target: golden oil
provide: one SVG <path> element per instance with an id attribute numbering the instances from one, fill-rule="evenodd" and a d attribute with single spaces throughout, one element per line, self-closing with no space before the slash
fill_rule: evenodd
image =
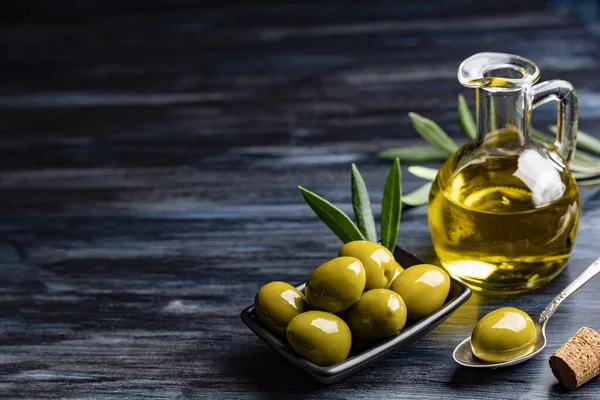
<path id="1" fill-rule="evenodd" d="M 450 274 L 468 284 L 476 290 L 508 292 L 520 292 L 533 289 L 548 282 L 561 272 L 572 250 L 579 220 L 579 192 L 574 178 L 552 152 L 535 145 L 526 146 L 516 152 L 487 151 L 485 146 L 472 143 L 463 147 L 443 164 L 432 187 L 429 201 L 428 216 L 433 244 L 441 263 Z M 511 132 L 488 133 L 486 141 L 494 141 L 490 147 L 502 147 L 502 138 L 511 137 Z"/>

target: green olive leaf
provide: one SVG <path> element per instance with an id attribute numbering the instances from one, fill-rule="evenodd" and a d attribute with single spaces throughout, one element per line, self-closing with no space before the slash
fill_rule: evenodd
<path id="1" fill-rule="evenodd" d="M 402 202 L 409 206 L 418 206 L 427 204 L 429 199 L 429 194 L 432 186 L 432 182 L 429 182 L 410 193 L 403 196 L 402 198 Z"/>
<path id="2" fill-rule="evenodd" d="M 358 227 L 361 232 L 366 239 L 373 242 L 377 242 L 377 235 L 375 223 L 368 192 L 364 181 L 356 165 L 353 163 L 351 167 L 351 180 L 352 202 L 355 215 Z"/>
<path id="3" fill-rule="evenodd" d="M 580 150 L 581 151 L 575 151 L 574 158 L 574 160 L 584 161 L 586 162 L 595 163 L 599 165 L 600 165 L 596 159 L 595 158 Z"/>
<path id="4" fill-rule="evenodd" d="M 543 144 L 553 146 L 556 139 L 534 128 L 531 128 L 531 134 L 534 139 Z"/>
<path id="5" fill-rule="evenodd" d="M 475 139 L 477 134 L 476 126 L 474 118 L 463 95 L 459 93 L 458 100 L 458 122 L 462 132 L 471 139 Z"/>
<path id="6" fill-rule="evenodd" d="M 395 248 L 398 235 L 401 216 L 402 205 L 401 200 L 402 196 L 401 185 L 401 172 L 399 160 L 396 158 L 389 172 L 385 185 L 382 200 L 381 231 L 381 240 L 383 245 L 393 253 Z"/>
<path id="7" fill-rule="evenodd" d="M 441 150 L 432 146 L 415 146 L 413 147 L 391 148 L 378 153 L 377 157 L 381 159 L 394 160 L 397 158 L 404 162 L 420 162 L 441 161 L 445 161 L 449 155 L 446 150 Z"/>
<path id="8" fill-rule="evenodd" d="M 323 198 L 312 192 L 300 186 L 299 189 L 305 201 L 321 220 L 345 243 L 357 240 L 365 240 L 363 235 L 350 218 L 341 210 Z"/>
<path id="9" fill-rule="evenodd" d="M 591 135 L 581 131 L 578 131 L 576 144 L 578 149 L 584 150 L 600 156 L 600 140 Z M 557 125 L 551 125 L 547 128 L 551 131 L 556 134 L 557 132 Z"/>
<path id="10" fill-rule="evenodd" d="M 448 156 L 452 154 L 460 147 L 433 121 L 423 117 L 415 113 L 411 112 L 409 114 L 414 129 L 426 140 L 434 146 L 439 149 L 447 152 Z"/>
<path id="11" fill-rule="evenodd" d="M 438 171 L 437 169 L 424 167 L 420 166 L 410 166 L 409 168 L 408 166 L 408 171 L 414 175 L 420 178 L 433 181 L 436 178 Z"/>
<path id="12" fill-rule="evenodd" d="M 544 133 L 532 127 L 531 131 L 532 137 L 549 148 L 553 147 L 555 142 L 555 138 Z M 579 143 L 577 144 L 578 148 L 574 155 L 574 160 L 571 162 L 570 169 L 576 169 L 574 161 L 579 161 L 588 162 L 600 165 L 593 157 L 583 152 L 579 147 Z M 591 164 L 587 166 L 588 169 L 592 167 Z"/>
<path id="13" fill-rule="evenodd" d="M 600 164 L 596 162 L 583 161 L 574 159 L 570 162 L 569 169 L 573 172 L 588 174 L 596 174 L 600 175 Z"/>
<path id="14" fill-rule="evenodd" d="M 572 171 L 572 174 L 578 182 L 584 180 L 586 180 L 592 178 L 600 178 L 600 173 L 598 172 L 586 172 Z"/>
<path id="15" fill-rule="evenodd" d="M 579 186 L 584 186 L 593 185 L 587 183 L 589 178 L 600 176 L 600 164 L 592 157 L 582 151 L 578 140 L 577 146 L 578 148 L 575 153 L 574 158 L 569 165 L 569 169 L 577 180 Z M 531 129 L 531 134 L 533 138 L 547 147 L 552 148 L 555 142 L 555 138 L 540 131 L 534 128 Z M 552 127 L 548 128 L 552 130 Z"/>
<path id="16" fill-rule="evenodd" d="M 591 179 L 581 180 L 577 181 L 578 186 L 584 188 L 592 186 L 596 186 L 600 185 L 600 178 L 596 178 L 598 179 Z"/>

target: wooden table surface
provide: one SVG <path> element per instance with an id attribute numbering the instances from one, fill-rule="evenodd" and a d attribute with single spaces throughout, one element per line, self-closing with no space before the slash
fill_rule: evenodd
<path id="1" fill-rule="evenodd" d="M 486 7 L 477 1 L 436 2 L 424 0 L 377 4 L 325 5 L 280 3 L 276 6 L 216 6 L 203 10 L 183 1 L 134 13 L 121 11 L 0 25 L 0 285 L 0 398 L 122 399 L 177 398 L 463 398 L 600 398 L 600 380 L 569 393 L 557 383 L 548 368 L 547 357 L 582 325 L 600 329 L 600 279 L 590 282 L 561 307 L 548 326 L 549 346 L 538 358 L 515 368 L 493 371 L 460 369 L 451 359 L 452 348 L 471 331 L 478 317 L 499 306 L 511 304 L 534 315 L 600 254 L 600 191 L 582 191 L 582 216 L 575 250 L 566 270 L 552 283 L 533 294 L 502 299 L 474 297 L 434 332 L 376 365 L 334 386 L 321 386 L 273 352 L 242 324 L 238 312 L 251 303 L 258 287 L 272 280 L 302 282 L 313 268 L 336 254 L 340 243 L 303 203 L 297 185 L 314 190 L 349 212 L 349 163 L 357 162 L 370 189 L 377 214 L 388 163 L 376 159 L 375 152 L 390 147 L 423 143 L 410 126 L 406 112 L 414 111 L 433 119 L 460 141 L 455 112 L 457 93 L 464 93 L 473 105 L 474 93 L 461 87 L 455 78 L 458 64 L 479 50 L 517 53 L 537 61 L 544 79 L 569 79 L 579 91 L 581 128 L 600 137 L 600 37 L 589 13 L 544 8 L 544 1 L 507 1 Z M 404 210 L 399 243 L 428 260 L 434 260 L 424 206 Z M 549 105 L 535 112 L 536 126 L 543 127 L 554 119 L 555 108 Z M 404 170 L 403 185 L 406 193 L 425 183 Z"/>

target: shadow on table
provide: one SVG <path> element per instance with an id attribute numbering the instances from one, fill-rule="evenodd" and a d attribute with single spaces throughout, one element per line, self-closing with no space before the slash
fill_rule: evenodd
<path id="1" fill-rule="evenodd" d="M 291 364 L 286 360 L 268 349 L 261 346 L 252 346 L 245 349 L 236 349 L 222 357 L 222 373 L 232 376 L 241 383 L 251 386 L 266 398 L 282 398 L 282 394 L 286 398 L 305 398 L 309 395 L 325 390 L 329 387 L 314 380 L 308 375 Z"/>
<path id="2" fill-rule="evenodd" d="M 597 386 L 600 382 L 600 378 L 596 377 L 579 387 L 575 390 L 571 390 L 567 388 L 561 384 L 557 382 L 550 386 L 548 390 L 548 397 L 555 397 L 562 396 L 570 394 L 580 397 L 599 399 Z"/>
<path id="3" fill-rule="evenodd" d="M 343 396 L 349 390 L 365 386 L 373 389 L 382 386 L 388 386 L 391 379 L 396 379 L 402 368 L 397 361 L 408 358 L 406 350 L 401 350 L 392 357 L 382 360 L 373 366 L 336 384 L 328 385 L 317 382 L 307 374 L 264 346 L 250 346 L 244 349 L 237 349 L 223 356 L 219 366 L 220 370 L 219 375 L 226 375 L 239 385 L 251 387 L 264 398 L 271 399 L 289 398 L 294 399 L 318 398 L 336 392 Z"/>
<path id="4" fill-rule="evenodd" d="M 571 392 L 571 390 L 567 388 L 558 382 L 549 387 L 548 395 L 559 395 L 566 394 Z"/>
<path id="5" fill-rule="evenodd" d="M 530 382 L 538 375 L 537 371 L 527 367 L 526 362 L 509 368 L 491 369 L 479 369 L 463 367 L 457 368 L 452 376 L 450 384 L 452 386 L 458 387 L 471 385 L 480 386 L 488 385 L 492 386 L 501 382 L 507 382 L 514 381 L 517 376 L 519 381 Z"/>

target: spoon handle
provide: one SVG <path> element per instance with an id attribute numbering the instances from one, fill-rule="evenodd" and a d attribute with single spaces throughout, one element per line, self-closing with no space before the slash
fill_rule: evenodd
<path id="1" fill-rule="evenodd" d="M 600 258 L 598 258 L 582 273 L 553 299 L 541 313 L 538 322 L 543 325 L 544 325 L 562 303 L 566 299 L 600 272 Z"/>

